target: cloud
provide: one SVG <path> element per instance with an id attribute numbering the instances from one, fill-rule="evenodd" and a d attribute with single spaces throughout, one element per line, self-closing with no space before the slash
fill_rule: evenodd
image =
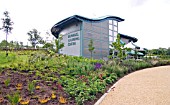
<path id="1" fill-rule="evenodd" d="M 149 0 L 130 0 L 130 3 L 132 7 L 134 7 L 144 5 L 144 3 L 145 3 Z"/>

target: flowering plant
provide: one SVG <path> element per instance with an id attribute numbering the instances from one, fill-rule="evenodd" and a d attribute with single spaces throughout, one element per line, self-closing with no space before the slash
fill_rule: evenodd
<path id="1" fill-rule="evenodd" d="M 95 66 L 95 70 L 98 69 L 99 69 L 103 66 L 102 65 L 101 63 L 96 63 Z"/>
<path id="2" fill-rule="evenodd" d="M 67 99 L 63 98 L 63 96 L 60 96 L 59 98 L 59 102 L 63 104 L 67 103 L 66 102 L 66 100 Z"/>

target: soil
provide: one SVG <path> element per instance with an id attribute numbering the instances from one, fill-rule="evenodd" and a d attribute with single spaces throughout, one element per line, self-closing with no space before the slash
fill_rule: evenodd
<path id="1" fill-rule="evenodd" d="M 8 94 L 13 94 L 11 93 L 19 92 L 22 99 L 30 99 L 29 105 L 43 105 L 38 101 L 38 97 L 42 98 L 45 97 L 50 97 L 52 92 L 56 93 L 57 97 L 56 99 L 52 99 L 46 103 L 42 104 L 45 105 L 60 105 L 59 100 L 60 95 L 67 99 L 67 103 L 61 105 L 76 105 L 75 99 L 73 98 L 69 98 L 69 95 L 65 92 L 62 90 L 57 89 L 58 85 L 57 82 L 47 81 L 42 80 L 41 78 L 36 76 L 34 72 L 30 73 L 27 71 L 22 70 L 22 72 L 20 71 L 16 71 L 9 69 L 5 69 L 7 70 L 2 70 L 4 71 L 0 73 L 0 97 L 3 97 L 4 99 L 4 100 L 0 105 L 10 105 L 10 103 L 7 97 Z M 30 81 L 35 81 L 35 80 L 39 82 L 36 82 L 35 86 L 39 86 L 42 88 L 38 89 L 35 89 L 34 93 L 32 95 L 28 90 L 28 85 Z M 95 104 L 96 101 L 103 95 L 102 93 L 98 93 L 97 95 L 96 93 L 96 99 L 94 100 L 85 101 L 84 105 L 91 105 Z M 20 90 L 17 90 L 16 87 L 17 84 L 22 84 L 23 86 L 24 87 Z M 8 79 L 9 77 L 10 79 L 10 83 L 7 87 L 4 82 L 4 81 Z M 112 84 L 108 84 L 105 92 L 112 86 Z"/>
<path id="2" fill-rule="evenodd" d="M 20 98 L 21 96 L 24 101 L 24 99 L 28 99 L 30 100 L 29 105 L 41 105 L 41 104 L 38 100 L 38 98 L 44 98 L 51 97 L 52 92 L 54 92 L 55 93 L 57 97 L 54 99 L 49 100 L 48 102 L 43 104 L 44 105 L 60 105 L 59 101 L 59 97 L 62 96 L 67 100 L 66 104 L 62 104 L 65 105 L 74 105 L 76 104 L 74 99 L 69 99 L 69 95 L 65 92 L 62 90 L 57 88 L 58 85 L 57 82 L 53 81 L 55 82 L 49 81 L 45 81 L 40 78 L 36 76 L 35 77 L 35 73 L 27 73 L 26 71 L 24 72 L 18 72 L 13 70 L 7 69 L 5 70 L 3 70 L 0 74 L 0 98 L 2 97 L 4 98 L 3 102 L 0 103 L 0 105 L 10 105 L 10 103 L 7 97 L 7 95 L 17 92 L 21 93 L 20 94 Z M 28 92 L 28 85 L 30 81 L 32 81 L 35 80 L 37 81 L 35 85 L 36 86 L 40 86 L 40 89 L 35 89 L 32 95 L 30 92 L 29 90 Z M 18 84 L 22 84 L 22 89 L 20 90 L 16 89 L 16 85 Z M 8 79 L 9 77 L 10 81 L 10 82 L 8 86 L 5 85 L 4 81 Z"/>

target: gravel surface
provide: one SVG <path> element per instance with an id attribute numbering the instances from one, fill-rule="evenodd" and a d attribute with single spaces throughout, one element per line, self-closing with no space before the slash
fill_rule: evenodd
<path id="1" fill-rule="evenodd" d="M 170 105 L 170 66 L 161 66 L 163 67 L 158 67 L 141 70 L 130 74 L 124 77 L 118 81 L 114 89 L 110 91 L 101 103 L 100 105 Z"/>

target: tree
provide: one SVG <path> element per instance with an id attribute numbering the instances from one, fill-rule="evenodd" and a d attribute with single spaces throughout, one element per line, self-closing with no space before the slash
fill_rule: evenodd
<path id="1" fill-rule="evenodd" d="M 112 46 L 113 50 L 117 50 L 118 51 L 118 55 L 117 55 L 120 61 L 124 59 L 127 55 L 126 55 L 125 51 L 129 51 L 132 49 L 125 47 L 124 48 L 125 43 L 123 44 L 121 43 L 121 39 L 119 33 L 117 36 L 116 42 L 114 42 L 111 44 L 111 48 Z"/>
<path id="2" fill-rule="evenodd" d="M 59 53 L 59 50 L 63 48 L 64 47 L 64 43 L 61 42 L 62 38 L 63 40 L 62 35 L 59 35 L 59 38 L 55 40 L 56 49 L 56 53 Z"/>
<path id="3" fill-rule="evenodd" d="M 43 48 L 48 48 L 52 50 L 53 50 L 54 45 L 51 43 L 45 43 L 43 46 Z"/>
<path id="4" fill-rule="evenodd" d="M 40 31 L 39 33 L 36 29 L 32 29 L 34 30 L 28 32 L 27 34 L 29 37 L 28 42 L 29 40 L 33 48 L 36 48 L 36 45 L 39 44 L 44 44 L 44 40 L 43 39 L 40 35 Z"/>
<path id="5" fill-rule="evenodd" d="M 11 47 L 9 48 L 14 48 L 14 41 L 10 41 L 9 46 Z"/>
<path id="6" fill-rule="evenodd" d="M 20 47 L 23 48 L 23 42 L 18 42 L 20 43 Z"/>
<path id="7" fill-rule="evenodd" d="M 170 55 L 170 46 L 167 50 L 167 55 Z"/>
<path id="8" fill-rule="evenodd" d="M 17 48 L 19 48 L 19 44 L 18 41 L 15 41 L 14 44 L 15 48 L 19 49 Z"/>
<path id="9" fill-rule="evenodd" d="M 93 40 L 91 38 L 90 41 L 88 45 L 88 50 L 89 50 L 91 54 L 91 58 L 92 58 L 92 54 L 95 48 L 93 44 Z"/>
<path id="10" fill-rule="evenodd" d="M 14 24 L 11 19 L 9 15 L 9 13 L 10 12 L 6 11 L 2 14 L 4 14 L 5 18 L 2 18 L 2 22 L 3 24 L 2 28 L 0 28 L 1 29 L 6 33 L 6 56 L 8 56 L 7 47 L 7 35 L 12 32 L 10 31 L 13 29 L 12 25 Z"/>
<path id="11" fill-rule="evenodd" d="M 4 49 L 6 46 L 7 45 L 9 44 L 6 40 L 2 40 L 0 44 L 0 48 Z"/>
<path id="12" fill-rule="evenodd" d="M 45 44 L 44 42 L 43 48 L 47 48 L 51 50 L 54 50 L 54 39 L 53 41 L 52 36 L 49 31 L 46 31 L 45 40 Z"/>

